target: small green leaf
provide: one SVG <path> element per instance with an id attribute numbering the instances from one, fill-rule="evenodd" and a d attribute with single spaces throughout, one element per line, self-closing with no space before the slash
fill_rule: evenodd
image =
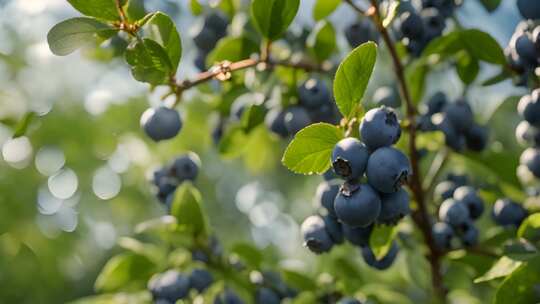
<path id="1" fill-rule="evenodd" d="M 313 17 L 316 22 L 325 18 L 334 12 L 341 3 L 341 0 L 317 0 L 313 8 Z"/>
<path id="2" fill-rule="evenodd" d="M 127 0 L 127 1 L 124 7 L 126 14 L 128 20 L 133 22 L 141 19 L 145 17 L 146 13 L 145 7 L 144 4 L 144 0 Z"/>
<path id="3" fill-rule="evenodd" d="M 203 11 L 203 7 L 199 2 L 198 0 L 190 0 L 190 9 L 193 15 L 196 16 L 200 15 Z"/>
<path id="4" fill-rule="evenodd" d="M 488 12 L 492 12 L 498 8 L 502 0 L 480 0 L 480 1 L 484 7 Z"/>
<path id="5" fill-rule="evenodd" d="M 111 27 L 92 18 L 82 17 L 78 17 L 63 21 L 55 25 L 49 32 L 47 36 L 49 47 L 52 53 L 59 56 L 65 56 L 84 46 L 95 44 L 96 40 L 99 38 L 104 40 L 113 36 L 117 31 Z"/>
<path id="6" fill-rule="evenodd" d="M 158 11 L 146 22 L 145 29 L 151 39 L 159 43 L 166 51 L 173 68 L 173 73 L 175 73 L 178 67 L 182 53 L 182 46 L 180 36 L 172 19 L 167 15 Z"/>
<path id="7" fill-rule="evenodd" d="M 96 290 L 103 292 L 110 292 L 136 287 L 143 288 L 146 284 L 147 281 L 156 270 L 156 265 L 146 257 L 142 255 L 131 253 L 125 253 L 115 256 L 108 261 L 100 273 L 95 283 Z"/>
<path id="8" fill-rule="evenodd" d="M 537 303 L 540 298 L 538 291 L 540 279 L 540 256 L 522 264 L 507 277 L 499 287 L 496 293 L 494 304 L 506 304 L 510 303 L 517 304 L 522 304 Z"/>
<path id="9" fill-rule="evenodd" d="M 475 80 L 478 75 L 480 68 L 478 60 L 476 58 L 472 58 L 468 53 L 463 53 L 458 58 L 456 65 L 456 70 L 458 75 L 462 81 L 466 84 L 471 84 Z"/>
<path id="10" fill-rule="evenodd" d="M 249 106 L 242 115 L 241 120 L 242 127 L 245 133 L 249 133 L 253 129 L 262 123 L 264 120 L 266 112 L 266 109 L 264 105 L 258 105 L 254 104 Z"/>
<path id="11" fill-rule="evenodd" d="M 526 239 L 531 242 L 535 242 L 540 241 L 540 213 L 536 213 L 527 217 L 520 226 L 517 233 L 518 237 Z"/>
<path id="12" fill-rule="evenodd" d="M 147 82 L 153 85 L 156 85 L 168 83 L 172 68 L 168 55 L 163 47 L 153 40 L 147 38 L 142 40 L 137 40 L 128 46 L 125 53 L 125 57 L 128 64 L 132 66 L 132 74 L 135 79 L 142 82 Z"/>
<path id="13" fill-rule="evenodd" d="M 308 37 L 306 42 L 311 52 L 319 62 L 326 60 L 331 56 L 336 48 L 336 33 L 334 28 L 330 22 L 324 21 L 320 21 L 316 24 L 314 29 Z"/>
<path id="14" fill-rule="evenodd" d="M 282 162 L 285 166 L 295 173 L 308 174 L 323 174 L 331 165 L 330 160 L 332 151 L 336 143 L 343 138 L 343 132 L 335 126 L 327 123 L 317 123 L 309 126 L 298 132 L 285 151 Z"/>
<path id="15" fill-rule="evenodd" d="M 244 261 L 249 266 L 256 269 L 260 268 L 263 261 L 263 255 L 260 250 L 256 247 L 248 243 L 238 243 L 234 245 L 231 250 L 231 253 L 237 254 L 243 262 Z"/>
<path id="16" fill-rule="evenodd" d="M 367 42 L 354 49 L 341 63 L 338 68 L 334 81 L 333 88 L 334 94 L 338 108 L 345 118 L 353 117 L 355 109 L 359 106 L 364 94 L 375 65 L 377 54 L 377 48 L 375 43 L 371 42 Z"/>
<path id="17" fill-rule="evenodd" d="M 294 288 L 305 291 L 315 291 L 317 288 L 317 284 L 308 276 L 304 274 L 295 271 L 289 270 L 282 270 L 283 280 L 289 285 Z"/>
<path id="18" fill-rule="evenodd" d="M 240 124 L 236 124 L 229 127 L 220 141 L 218 149 L 219 152 L 222 157 L 230 159 L 240 156 L 245 151 L 246 147 L 246 143 L 248 140 L 248 136 L 244 132 Z"/>
<path id="19" fill-rule="evenodd" d="M 483 81 L 482 82 L 482 86 L 489 86 L 497 84 L 512 77 L 512 74 L 508 71 L 505 69 L 504 68 L 501 72 Z"/>
<path id="20" fill-rule="evenodd" d="M 67 0 L 74 8 L 84 15 L 101 19 L 109 21 L 114 21 L 121 20 L 117 9 L 115 0 Z M 126 0 L 121 0 L 120 3 L 122 6 L 126 4 Z"/>
<path id="21" fill-rule="evenodd" d="M 253 41 L 247 37 L 243 36 L 241 37 L 228 37 L 220 40 L 216 47 L 214 49 L 208 56 L 206 62 L 208 66 L 211 66 L 218 62 L 226 60 L 233 62 L 242 60 L 250 57 L 254 53 L 258 52 L 258 45 Z"/>
<path id="22" fill-rule="evenodd" d="M 505 256 L 503 256 L 483 275 L 475 279 L 473 283 L 479 283 L 489 281 L 503 277 L 507 276 L 520 266 L 523 262 L 513 260 Z"/>
<path id="23" fill-rule="evenodd" d="M 17 124 L 15 128 L 15 133 L 14 131 L 13 138 L 15 138 L 20 137 L 26 134 L 28 128 L 33 119 L 37 116 L 35 112 L 27 112 Z"/>
<path id="24" fill-rule="evenodd" d="M 378 259 L 382 259 L 387 254 L 391 247 L 395 236 L 397 232 L 396 226 L 386 225 L 379 225 L 375 226 L 370 236 L 369 244 L 377 260 Z"/>
<path id="25" fill-rule="evenodd" d="M 281 37 L 285 32 L 295 17 L 299 8 L 300 0 L 253 0 L 251 7 L 251 13 L 256 29 L 265 37 L 271 40 L 275 40 Z"/>
<path id="26" fill-rule="evenodd" d="M 197 189 L 189 182 L 184 182 L 176 190 L 170 213 L 177 219 L 178 227 L 181 229 L 185 229 L 192 232 L 194 236 L 207 235 L 207 222 L 201 206 L 201 195 Z"/>

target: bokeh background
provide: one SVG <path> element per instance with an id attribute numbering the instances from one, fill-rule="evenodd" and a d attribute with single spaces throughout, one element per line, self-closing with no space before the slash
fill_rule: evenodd
<path id="1" fill-rule="evenodd" d="M 55 23 L 78 14 L 64 0 L 0 0 L 0 303 L 62 303 L 93 294 L 93 284 L 106 259 L 120 251 L 118 241 L 123 237 L 132 235 L 136 223 L 165 214 L 163 207 L 157 203 L 147 180 L 153 168 L 188 150 L 196 151 L 202 159 L 203 169 L 196 184 L 203 194 L 205 208 L 215 232 L 226 246 L 240 241 L 253 242 L 282 266 L 312 272 L 315 258 L 301 246 L 298 223 L 312 212 L 312 197 L 320 178 L 295 176 L 282 167 L 279 160 L 286 144 L 264 134 L 251 144 L 254 151 L 242 157 L 220 156 L 210 136 L 214 117 L 208 115 L 214 96 L 187 93 L 181 107 L 186 123 L 181 135 L 172 141 L 156 144 L 145 138 L 139 128 L 139 117 L 146 107 L 160 103 L 161 90 L 149 93 L 147 87 L 133 80 L 123 60 L 114 58 L 114 48 L 89 49 L 61 58 L 52 55 L 46 42 L 46 33 Z M 499 106 L 508 96 L 523 94 L 508 81 L 491 87 L 472 86 L 468 96 L 481 122 L 493 121 L 495 148 L 517 151 L 512 131 L 519 120 L 514 111 L 515 104 Z M 480 28 L 494 36 L 502 45 L 506 45 L 519 19 L 514 1 L 505 1 L 495 13 L 489 14 L 474 0 L 466 0 L 457 17 L 463 26 Z M 162 10 L 173 16 L 182 35 L 184 51 L 179 78 L 191 77 L 197 72 L 192 64 L 197 52 L 190 40 L 189 30 L 199 20 L 191 15 L 185 0 L 147 0 L 148 10 Z M 400 256 L 397 266 L 381 275 L 381 281 L 391 281 L 408 289 L 409 296 L 420 295 L 427 273 L 408 268 L 415 257 Z M 456 74 L 441 67 L 430 75 L 427 95 L 441 89 L 453 98 L 463 91 Z M 379 85 L 392 83 L 391 68 L 382 54 L 367 96 Z M 302 0 L 302 6 L 291 30 L 312 29 L 314 22 L 311 17 L 312 0 Z M 347 7 L 342 7 L 330 17 L 339 32 L 356 17 Z M 358 259 L 350 250 L 338 250 L 337 255 L 342 255 L 342 271 L 356 271 L 355 267 L 349 269 L 348 261 Z M 455 277 L 462 290 L 469 288 L 468 270 L 457 267 Z M 15 130 L 27 118 L 29 123 L 26 135 L 12 140 Z M 496 72 L 486 65 L 478 78 L 484 79 Z M 370 277 L 370 270 L 360 268 L 358 281 Z M 348 51 L 343 37 L 338 37 L 341 53 Z M 457 294 L 471 302 L 478 301 L 465 294 Z M 385 287 L 370 279 L 374 289 Z"/>

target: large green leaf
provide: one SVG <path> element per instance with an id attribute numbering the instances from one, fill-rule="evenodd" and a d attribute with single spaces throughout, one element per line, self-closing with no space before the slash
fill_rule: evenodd
<path id="1" fill-rule="evenodd" d="M 387 254 L 391 247 L 395 236 L 397 232 L 396 226 L 386 225 L 379 225 L 375 227 L 370 235 L 369 244 L 376 258 L 379 259 L 383 258 Z"/>
<path id="2" fill-rule="evenodd" d="M 540 213 L 536 213 L 527 217 L 520 226 L 518 230 L 518 237 L 526 239 L 532 242 L 540 241 Z"/>
<path id="3" fill-rule="evenodd" d="M 538 285 L 540 281 L 540 256 L 523 264 L 509 275 L 503 282 L 498 289 L 495 296 L 494 304 L 505 304 L 509 303 L 516 304 L 523 304 L 538 303 L 540 300 L 540 296 L 538 293 Z"/>
<path id="4" fill-rule="evenodd" d="M 263 36 L 271 40 L 275 40 L 281 36 L 287 29 L 295 17 L 299 8 L 300 0 L 253 0 L 251 7 L 251 14 L 256 28 Z"/>
<path id="5" fill-rule="evenodd" d="M 111 27 L 92 18 L 82 17 L 78 17 L 63 21 L 55 25 L 49 32 L 47 36 L 49 47 L 53 54 L 60 56 L 65 56 L 84 46 L 95 44 L 95 42 L 98 38 L 105 39 L 110 37 L 116 33 L 116 30 Z"/>
<path id="6" fill-rule="evenodd" d="M 115 21 L 120 19 L 115 0 L 67 0 L 74 8 L 84 15 L 101 19 L 109 21 Z M 123 5 L 126 3 L 126 0 L 120 0 L 120 4 Z"/>
<path id="7" fill-rule="evenodd" d="M 308 174 L 322 174 L 329 168 L 331 164 L 330 160 L 332 151 L 336 143 L 343 138 L 343 132 L 335 126 L 327 123 L 318 123 L 309 126 L 298 132 L 285 151 L 282 161 L 285 166 L 295 173 Z"/>
<path id="8" fill-rule="evenodd" d="M 201 195 L 197 189 L 189 182 L 183 182 L 176 191 L 175 194 L 171 209 L 171 215 L 176 217 L 179 228 L 188 230 L 196 236 L 203 235 L 207 235 L 207 221 L 201 205 Z"/>
<path id="9" fill-rule="evenodd" d="M 319 21 L 307 39 L 307 45 L 312 53 L 318 61 L 323 61 L 329 58 L 333 53 L 336 48 L 336 33 L 334 28 L 330 22 L 324 21 Z"/>
<path id="10" fill-rule="evenodd" d="M 211 66 L 218 62 L 226 60 L 233 62 L 242 60 L 250 57 L 250 55 L 258 51 L 258 45 L 253 41 L 247 37 L 241 36 L 243 37 L 228 37 L 220 40 L 216 47 L 214 49 L 208 56 L 206 62 L 208 66 Z"/>
<path id="11" fill-rule="evenodd" d="M 117 291 L 131 287 L 144 287 L 147 281 L 156 270 L 156 265 L 149 259 L 145 256 L 133 253 L 125 253 L 112 257 L 106 264 L 100 273 L 95 283 L 95 287 L 98 291 L 107 292 Z"/>
<path id="12" fill-rule="evenodd" d="M 353 116 L 362 99 L 373 71 L 377 55 L 377 48 L 375 43 L 371 42 L 367 42 L 354 49 L 341 63 L 338 68 L 334 81 L 333 88 L 335 98 L 338 107 L 343 116 L 349 118 Z"/>
<path id="13" fill-rule="evenodd" d="M 505 256 L 503 256 L 484 274 L 474 280 L 475 283 L 479 283 L 488 281 L 507 276 L 520 266 L 523 263 L 520 261 L 513 260 Z"/>
<path id="14" fill-rule="evenodd" d="M 147 82 L 153 85 L 156 85 L 168 83 L 170 77 L 172 72 L 172 65 L 164 48 L 159 44 L 153 40 L 147 38 L 142 40 L 138 40 L 129 45 L 125 53 L 125 57 L 128 64 L 131 65 L 133 77 L 137 80 L 143 82 Z"/>
<path id="15" fill-rule="evenodd" d="M 317 0 L 313 8 L 313 18 L 317 21 L 321 20 L 332 14 L 341 3 L 343 1 L 339 0 Z"/>
<path id="16" fill-rule="evenodd" d="M 145 29 L 151 39 L 159 43 L 166 51 L 173 68 L 175 73 L 179 64 L 182 53 L 182 46 L 180 36 L 172 19 L 167 15 L 160 12 L 157 12 L 148 20 L 145 26 Z"/>
<path id="17" fill-rule="evenodd" d="M 467 53 L 462 53 L 458 58 L 456 65 L 456 70 L 459 77 L 463 83 L 467 84 L 471 84 L 475 80 L 478 75 L 480 68 L 479 63 L 477 59 L 472 57 Z"/>

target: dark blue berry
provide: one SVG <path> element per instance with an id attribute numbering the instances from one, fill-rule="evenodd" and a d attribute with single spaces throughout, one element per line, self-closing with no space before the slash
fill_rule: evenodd
<path id="1" fill-rule="evenodd" d="M 162 106 L 155 108 L 149 108 L 142 114 L 140 122 L 143 129 L 148 136 L 155 141 L 159 141 L 173 138 L 178 134 L 182 127 L 182 121 L 180 115 L 176 110 Z"/>
<path id="2" fill-rule="evenodd" d="M 302 107 L 298 106 L 293 106 L 286 109 L 284 119 L 284 123 L 287 130 L 289 134 L 295 134 L 299 131 L 312 123 L 310 116 L 306 109 Z"/>
<path id="3" fill-rule="evenodd" d="M 200 160 L 198 156 L 194 153 L 189 153 L 179 157 L 173 162 L 172 167 L 171 174 L 180 182 L 188 180 L 193 181 L 195 180 L 198 174 L 200 165 Z"/>
<path id="4" fill-rule="evenodd" d="M 448 223 L 444 222 L 438 222 L 432 226 L 432 234 L 436 247 L 442 250 L 447 250 L 451 249 L 452 245 L 451 243 L 454 236 L 454 231 Z"/>
<path id="5" fill-rule="evenodd" d="M 362 252 L 362 256 L 367 265 L 368 265 L 379 270 L 384 270 L 389 268 L 394 262 L 397 255 L 399 249 L 395 240 L 392 244 L 390 249 L 386 255 L 381 259 L 377 260 L 373 252 L 369 246 L 363 247 L 361 251 Z"/>
<path id="6" fill-rule="evenodd" d="M 308 108 L 312 109 L 316 109 L 322 106 L 323 104 L 331 102 L 331 97 L 330 92 L 328 88 L 324 82 L 318 79 L 314 78 L 310 78 L 303 83 L 298 89 L 299 100 L 300 104 Z"/>
<path id="7" fill-rule="evenodd" d="M 173 270 L 170 270 L 163 273 L 159 274 L 155 276 L 150 280 L 148 284 L 148 288 L 152 294 L 154 299 L 163 299 L 175 303 L 177 300 L 185 298 L 188 295 L 190 287 L 190 282 L 188 277 L 183 275 L 177 271 Z"/>
<path id="8" fill-rule="evenodd" d="M 410 208 L 409 204 L 410 200 L 408 193 L 403 188 L 394 193 L 388 194 L 381 194 L 381 211 L 377 220 L 378 223 L 389 224 L 395 224 L 401 219 L 406 216 L 410 213 Z"/>
<path id="9" fill-rule="evenodd" d="M 540 178 L 540 148 L 527 148 L 521 155 L 520 160 L 520 164 L 526 166 L 527 168 L 535 177 Z"/>
<path id="10" fill-rule="evenodd" d="M 213 282 L 213 278 L 212 274 L 208 271 L 204 269 L 194 269 L 191 273 L 189 278 L 191 285 L 191 287 L 198 291 L 200 293 L 201 293 L 209 287 Z"/>
<path id="11" fill-rule="evenodd" d="M 368 246 L 371 233 L 373 229 L 373 225 L 365 227 L 352 227 L 346 224 L 342 224 L 343 234 L 344 234 L 344 238 L 352 244 L 361 247 Z"/>
<path id="12" fill-rule="evenodd" d="M 316 190 L 315 201 L 316 206 L 320 206 L 324 207 L 327 211 L 329 215 L 334 217 L 336 216 L 334 206 L 334 202 L 337 195 L 339 191 L 340 186 L 336 184 L 332 184 L 327 181 L 320 183 Z"/>
<path id="13" fill-rule="evenodd" d="M 381 207 L 381 201 L 379 195 L 371 186 L 366 184 L 349 185 L 345 184 L 342 188 L 336 198 L 335 203 L 335 210 L 339 220 L 343 223 L 355 227 L 365 227 L 373 224 L 379 215 Z"/>
<path id="14" fill-rule="evenodd" d="M 332 153 L 332 165 L 335 173 L 339 176 L 347 180 L 354 180 L 360 178 L 365 172 L 369 156 L 369 153 L 365 145 L 357 139 L 352 137 L 351 137 L 340 140 L 336 145 Z"/>
<path id="15" fill-rule="evenodd" d="M 527 216 L 527 212 L 521 205 L 514 202 L 507 198 L 497 200 L 494 205 L 492 215 L 495 221 L 498 225 L 505 226 L 513 226 L 518 227 L 521 223 Z"/>
<path id="16" fill-rule="evenodd" d="M 367 18 L 365 18 L 346 27 L 345 32 L 345 36 L 349 44 L 353 48 L 355 48 L 361 44 L 366 43 L 364 42 L 372 41 L 376 42 L 378 39 L 378 32 L 375 27 L 372 21 Z"/>
<path id="17" fill-rule="evenodd" d="M 454 200 L 463 204 L 468 208 L 471 219 L 476 219 L 480 217 L 484 210 L 484 203 L 481 197 L 477 193 L 477 192 L 473 187 L 467 186 L 461 186 L 455 190 L 453 196 Z"/>
<path id="18" fill-rule="evenodd" d="M 256 298 L 255 303 L 258 304 L 279 304 L 282 302 L 281 301 L 278 295 L 272 290 L 268 288 L 264 287 L 260 288 L 256 291 Z"/>
<path id="19" fill-rule="evenodd" d="M 370 155 L 367 167 L 367 173 L 368 183 L 378 191 L 384 193 L 393 193 L 399 190 L 402 185 L 406 182 L 411 172 L 409 161 L 406 155 L 394 148 L 390 147 L 384 147 L 378 149 Z"/>
<path id="20" fill-rule="evenodd" d="M 389 146 L 395 144 L 399 139 L 401 135 L 401 129 L 395 112 L 391 108 L 383 107 L 372 109 L 366 113 L 362 120 L 360 127 L 360 133 L 362 140 L 368 148 L 372 151 L 381 147 Z"/>
<path id="21" fill-rule="evenodd" d="M 289 131 L 287 129 L 285 122 L 285 111 L 278 108 L 273 108 L 266 114 L 265 119 L 265 124 L 270 131 L 282 137 L 286 137 L 289 135 Z"/>
<path id="22" fill-rule="evenodd" d="M 317 215 L 313 215 L 305 219 L 301 226 L 301 229 L 304 241 L 304 245 L 311 251 L 317 254 L 319 254 L 330 251 L 334 244 L 325 226 L 326 226 L 323 218 Z"/>
<path id="23" fill-rule="evenodd" d="M 449 103 L 443 110 L 448 121 L 454 126 L 456 130 L 460 132 L 464 132 L 470 129 L 474 122 L 474 116 L 471 108 L 467 102 L 463 99 L 459 99 L 453 103 Z"/>
<path id="24" fill-rule="evenodd" d="M 327 231 L 334 244 L 339 244 L 343 243 L 344 238 L 343 233 L 342 226 L 335 217 L 329 216 L 328 215 L 323 217 L 323 219 L 325 223 L 325 227 Z"/>
<path id="25" fill-rule="evenodd" d="M 470 218 L 469 212 L 467 206 L 453 199 L 447 199 L 440 206 L 438 215 L 440 220 L 446 222 L 451 225 L 455 229 L 460 229 L 466 225 Z"/>
<path id="26" fill-rule="evenodd" d="M 530 95 L 526 95 L 522 97 L 518 105 L 518 113 L 528 122 L 533 126 L 540 127 L 540 89 L 535 89 Z"/>

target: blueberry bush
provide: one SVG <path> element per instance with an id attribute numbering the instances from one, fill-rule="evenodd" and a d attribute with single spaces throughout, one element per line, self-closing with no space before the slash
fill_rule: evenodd
<path id="1" fill-rule="evenodd" d="M 109 133 L 135 132 L 160 155 L 160 163 L 139 185 L 132 178 L 132 188 L 142 187 L 151 194 L 144 203 L 160 206 L 160 215 L 153 218 L 143 212 L 98 273 L 92 294 L 72 302 L 77 304 L 118 303 L 251 303 L 262 304 L 285 303 L 540 303 L 540 0 L 469 0 L 489 13 L 512 6 L 522 18 L 506 46 L 481 29 L 465 27 L 458 17 L 465 0 L 312 0 L 313 27 L 297 28 L 294 23 L 306 0 L 257 0 L 185 1 L 195 21 L 187 30 L 171 1 L 119 0 L 69 0 L 62 4 L 74 8 L 80 15 L 60 22 L 50 28 L 46 38 L 51 53 L 65 57 L 79 50 L 89 60 L 105 67 L 120 62 L 133 76 L 125 82 L 139 82 L 151 95 L 159 94 L 159 103 L 131 102 L 116 111 L 129 113 L 129 123 L 118 114 L 86 123 L 79 112 L 70 122 L 83 130 L 98 124 L 114 127 L 94 137 L 84 134 L 68 142 L 95 141 Z M 231 172 L 244 169 L 271 180 L 288 202 L 297 199 L 302 188 L 303 207 L 284 208 L 294 220 L 307 267 L 301 268 L 283 252 L 243 240 L 233 229 L 241 222 L 240 215 L 227 216 L 227 208 L 209 171 Z M 12 125 L 12 139 L 30 136 L 45 121 L 31 110 Z M 504 100 L 489 108 L 470 92 L 477 88 L 503 95 Z M 354 15 L 354 21 L 338 26 L 335 21 L 344 10 Z M 6 301 L 25 303 L 23 294 L 6 293 Z M 273 209 L 263 209 L 257 216 L 264 221 L 273 217 Z M 312 207 L 305 203 L 305 192 L 314 197 Z M 458 82 L 453 88 L 445 86 L 451 77 Z M 0 232 L 13 231 L 9 220 Z M 193 143 L 209 139 L 205 149 Z M 132 214 L 135 204 L 120 211 Z M 185 56 L 185 50 L 195 50 L 196 56 Z M 207 150 L 215 151 L 218 158 L 209 157 Z M 500 90 L 505 84 L 514 90 Z M 9 261 L 0 260 L 9 270 Z"/>

